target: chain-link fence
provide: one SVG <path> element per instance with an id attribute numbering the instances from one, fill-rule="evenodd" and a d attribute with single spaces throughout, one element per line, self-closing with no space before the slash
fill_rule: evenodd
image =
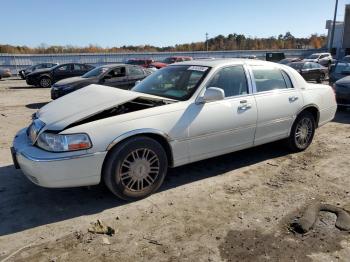
<path id="1" fill-rule="evenodd" d="M 266 52 L 283 52 L 286 57 L 304 57 L 314 52 L 318 52 L 321 50 L 309 49 L 290 49 L 286 50 L 248 50 L 226 51 L 213 51 L 205 52 L 207 51 L 185 52 L 156 52 L 134 53 L 106 53 L 72 54 L 0 54 L 0 68 L 4 69 L 7 68 L 11 70 L 12 74 L 16 74 L 21 70 L 29 66 L 41 63 L 57 63 L 61 64 L 74 62 L 91 64 L 96 66 L 105 64 L 125 62 L 132 58 L 147 58 L 155 60 L 161 60 L 170 56 L 190 56 L 194 58 L 214 57 L 215 58 L 238 58 L 250 56 L 255 56 L 259 59 L 265 59 Z"/>

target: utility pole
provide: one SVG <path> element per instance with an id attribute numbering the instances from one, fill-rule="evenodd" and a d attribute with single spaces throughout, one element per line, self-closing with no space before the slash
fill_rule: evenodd
<path id="1" fill-rule="evenodd" d="M 332 26 L 331 37 L 329 47 L 329 51 L 331 54 L 333 47 L 334 38 L 335 30 L 336 18 L 337 14 L 338 2 L 338 0 L 336 0 L 334 15 L 333 23 Z"/>
<path id="2" fill-rule="evenodd" d="M 205 34 L 206 38 L 206 51 L 208 52 L 209 51 L 208 40 L 208 33 Z"/>

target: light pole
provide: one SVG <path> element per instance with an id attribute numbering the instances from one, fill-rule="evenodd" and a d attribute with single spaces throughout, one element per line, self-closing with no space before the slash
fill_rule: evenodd
<path id="1" fill-rule="evenodd" d="M 335 29 L 336 20 L 337 12 L 338 4 L 338 0 L 336 0 L 334 15 L 333 23 L 332 26 L 331 37 L 329 47 L 329 52 L 332 53 L 334 39 Z"/>
<path id="2" fill-rule="evenodd" d="M 208 33 L 205 34 L 206 38 L 206 50 L 208 53 L 209 48 L 208 43 Z"/>

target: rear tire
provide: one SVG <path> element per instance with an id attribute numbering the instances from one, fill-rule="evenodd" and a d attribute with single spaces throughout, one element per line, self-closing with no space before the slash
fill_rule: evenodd
<path id="1" fill-rule="evenodd" d="M 153 139 L 143 136 L 131 138 L 112 149 L 104 163 L 103 174 L 103 180 L 110 191 L 118 197 L 125 200 L 135 200 L 143 198 L 155 192 L 162 184 L 166 175 L 168 166 L 168 162 L 166 153 L 160 143 Z"/>
<path id="2" fill-rule="evenodd" d="M 51 86 L 51 79 L 48 77 L 42 77 L 41 79 L 40 77 L 39 86 L 42 88 L 50 88 Z"/>
<path id="3" fill-rule="evenodd" d="M 300 113 L 293 124 L 289 138 L 287 140 L 289 148 L 294 152 L 298 152 L 303 151 L 308 148 L 312 141 L 315 133 L 316 125 L 315 120 L 313 116 L 310 112 L 306 111 L 305 111 L 301 113 Z"/>

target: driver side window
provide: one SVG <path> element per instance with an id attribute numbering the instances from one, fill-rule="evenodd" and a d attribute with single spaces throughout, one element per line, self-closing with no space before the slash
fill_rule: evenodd
<path id="1" fill-rule="evenodd" d="M 126 72 L 125 67 L 119 67 L 117 68 L 116 68 L 112 70 L 108 73 L 108 75 L 111 79 L 115 78 L 124 77 L 126 76 Z"/>
<path id="2" fill-rule="evenodd" d="M 69 70 L 69 65 L 63 65 L 65 66 L 58 67 L 57 70 L 58 72 L 67 71 Z"/>
<path id="3" fill-rule="evenodd" d="M 209 82 L 207 87 L 215 87 L 223 89 L 225 94 L 225 97 L 229 97 L 243 95 L 248 94 L 248 86 L 245 72 L 243 66 L 230 66 L 232 67 L 227 67 L 219 70 Z"/>

